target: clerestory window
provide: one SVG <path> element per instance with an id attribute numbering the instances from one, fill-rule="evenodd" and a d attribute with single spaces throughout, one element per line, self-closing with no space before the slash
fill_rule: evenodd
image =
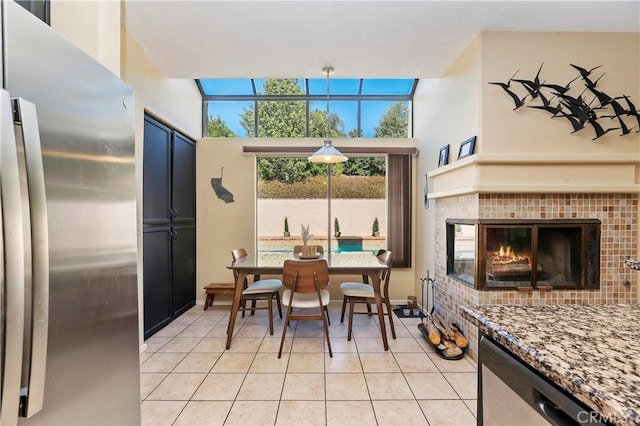
<path id="1" fill-rule="evenodd" d="M 196 79 L 203 98 L 203 135 L 210 137 L 256 137 L 293 138 L 316 137 L 349 138 L 404 138 L 412 136 L 412 101 L 418 79 L 332 79 L 330 87 L 330 117 L 326 118 L 326 80 L 321 78 L 315 79 L 294 79 Z M 331 128 L 328 136 L 326 128 Z"/>

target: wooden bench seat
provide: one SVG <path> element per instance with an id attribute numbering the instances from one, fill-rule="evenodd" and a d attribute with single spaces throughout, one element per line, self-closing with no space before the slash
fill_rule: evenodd
<path id="1" fill-rule="evenodd" d="M 228 294 L 233 295 L 235 291 L 235 283 L 210 283 L 204 287 L 206 294 L 206 299 L 204 305 L 204 310 L 207 310 L 213 303 L 215 295 L 224 294 Z"/>

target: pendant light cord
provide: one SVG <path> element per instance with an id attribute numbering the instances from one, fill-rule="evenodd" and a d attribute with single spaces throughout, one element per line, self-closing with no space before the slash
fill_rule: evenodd
<path id="1" fill-rule="evenodd" d="M 328 66 L 322 69 L 327 72 L 326 73 L 326 116 L 327 121 L 326 128 L 326 138 L 330 140 L 330 131 L 331 127 L 330 122 L 330 75 L 334 68 Z"/>
<path id="2" fill-rule="evenodd" d="M 327 68 L 327 77 L 326 88 L 327 94 L 326 99 L 327 103 L 326 107 L 327 115 L 327 122 L 326 129 L 327 133 L 326 136 L 328 140 L 330 137 L 330 100 L 329 102 L 330 95 L 329 97 L 330 89 L 330 68 Z"/>

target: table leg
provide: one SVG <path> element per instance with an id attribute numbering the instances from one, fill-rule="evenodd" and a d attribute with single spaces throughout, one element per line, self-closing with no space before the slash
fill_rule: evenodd
<path id="1" fill-rule="evenodd" d="M 243 284 L 247 274 L 247 270 L 239 270 L 235 288 L 235 291 L 231 309 L 227 331 L 227 336 L 226 349 L 230 349 L 231 341 L 233 336 L 233 332 L 237 315 L 239 309 L 240 301 L 243 289 Z"/>
<path id="2" fill-rule="evenodd" d="M 384 350 L 387 351 L 388 349 L 388 345 L 386 329 L 384 317 L 384 313 L 381 295 L 380 280 L 377 272 L 369 274 L 372 284 L 373 284 L 375 301 L 378 314 L 380 329 L 381 327 L 381 332 Z"/>

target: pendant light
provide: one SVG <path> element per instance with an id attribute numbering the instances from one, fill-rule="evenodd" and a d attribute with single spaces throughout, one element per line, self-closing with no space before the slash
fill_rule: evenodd
<path id="1" fill-rule="evenodd" d="M 326 118 L 327 122 L 326 137 L 324 141 L 323 147 L 318 150 L 308 158 L 308 161 L 318 163 L 338 163 L 347 161 L 347 157 L 334 147 L 330 138 L 330 131 L 331 127 L 330 120 L 329 97 L 329 76 L 334 71 L 333 67 L 327 66 L 321 70 L 326 73 L 327 84 L 326 97 Z"/>

